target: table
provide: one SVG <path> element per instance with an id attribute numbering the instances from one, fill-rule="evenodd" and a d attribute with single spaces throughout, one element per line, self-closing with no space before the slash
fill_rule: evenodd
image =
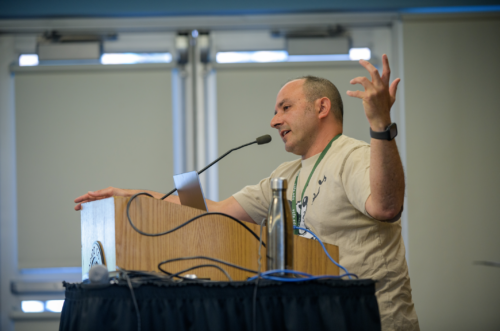
<path id="1" fill-rule="evenodd" d="M 64 306 L 61 315 L 60 330 L 82 331 L 111 330 L 246 330 L 267 330 L 271 331 L 290 330 L 380 330 L 380 317 L 375 292 L 375 282 L 371 280 L 344 280 L 334 279 L 307 281 L 294 283 L 270 281 L 261 279 L 258 284 L 255 303 L 253 299 L 256 286 L 254 282 L 240 282 L 170 283 L 151 281 L 133 285 L 133 291 L 140 314 L 140 328 L 131 290 L 127 283 L 98 285 L 78 283 L 63 283 L 66 289 Z"/>

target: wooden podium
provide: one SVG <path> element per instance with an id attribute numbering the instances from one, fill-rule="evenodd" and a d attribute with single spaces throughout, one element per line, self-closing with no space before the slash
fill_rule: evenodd
<path id="1" fill-rule="evenodd" d="M 120 197 L 110 198 L 83 204 L 81 214 L 82 254 L 82 277 L 89 272 L 94 243 L 99 242 L 103 252 L 105 263 L 109 271 L 115 271 L 117 266 L 127 270 L 158 271 L 158 264 L 162 261 L 179 257 L 204 256 L 215 258 L 253 270 L 258 270 L 258 255 L 259 241 L 238 223 L 226 217 L 218 215 L 209 215 L 200 218 L 172 233 L 157 237 L 144 236 L 134 230 L 129 223 L 126 214 L 126 207 L 130 198 Z M 204 212 L 199 210 L 140 195 L 131 203 L 130 216 L 136 227 L 146 233 L 157 233 L 169 230 Z M 339 275 L 339 270 L 328 258 L 317 241 L 294 236 L 294 269 L 316 275 Z M 226 270 L 234 280 L 244 280 L 256 274 L 229 267 L 219 263 L 200 259 L 171 262 L 164 265 L 163 269 L 173 273 L 201 264 L 217 264 Z M 218 281 L 228 280 L 221 271 L 215 268 L 206 267 L 187 272 L 191 274 L 196 274 L 198 278 L 207 278 Z M 325 244 L 330 255 L 338 262 L 338 246 Z M 266 249 L 262 247 L 262 271 L 266 271 Z M 244 223 L 259 236 L 260 226 L 249 223 Z M 266 243 L 266 230 L 264 226 L 263 238 Z"/>

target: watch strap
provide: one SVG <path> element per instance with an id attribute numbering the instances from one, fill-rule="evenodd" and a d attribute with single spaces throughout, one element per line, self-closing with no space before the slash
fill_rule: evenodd
<path id="1" fill-rule="evenodd" d="M 370 126 L 370 134 L 371 138 L 382 140 L 387 140 L 389 141 L 394 139 L 397 135 L 397 127 L 396 123 L 391 123 L 384 131 L 380 132 L 373 131 Z"/>

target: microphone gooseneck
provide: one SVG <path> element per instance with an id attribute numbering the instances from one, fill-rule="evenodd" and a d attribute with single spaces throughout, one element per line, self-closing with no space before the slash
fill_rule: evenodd
<path id="1" fill-rule="evenodd" d="M 237 150 L 242 148 L 256 143 L 259 145 L 270 143 L 272 139 L 270 135 L 264 135 L 259 137 L 254 141 L 240 146 L 232 149 L 227 152 L 198 172 L 199 175 L 216 163 L 233 151 Z M 161 199 L 162 200 L 163 200 L 178 190 L 175 187 L 173 190 L 164 195 Z"/>

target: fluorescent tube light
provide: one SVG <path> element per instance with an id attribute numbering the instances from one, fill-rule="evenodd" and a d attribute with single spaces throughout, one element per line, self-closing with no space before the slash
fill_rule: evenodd
<path id="1" fill-rule="evenodd" d="M 287 51 L 245 51 L 223 52 L 217 52 L 216 57 L 216 63 L 258 63 L 281 62 L 312 62 L 335 61 L 356 61 L 360 59 L 369 60 L 371 59 L 371 52 L 369 48 L 351 48 L 348 54 L 321 54 L 299 55 L 289 55 Z"/>
<path id="2" fill-rule="evenodd" d="M 150 63 L 169 63 L 172 61 L 172 57 L 170 53 L 104 53 L 101 58 L 101 64 L 127 64 Z"/>
<path id="3" fill-rule="evenodd" d="M 371 58 L 371 52 L 369 48 L 351 48 L 349 51 L 349 56 L 350 60 L 355 61 L 363 59 L 364 60 L 370 60 Z"/>
<path id="4" fill-rule="evenodd" d="M 39 63 L 38 55 L 36 54 L 21 54 L 19 58 L 19 65 L 22 66 L 37 66 Z"/>
<path id="5" fill-rule="evenodd" d="M 46 310 L 52 312 L 56 313 L 60 313 L 62 310 L 64 304 L 64 300 L 48 300 L 47 302 L 46 300 L 45 306 Z"/>
<path id="6" fill-rule="evenodd" d="M 29 301 L 22 301 L 21 304 L 21 308 L 24 313 L 39 313 L 44 312 L 44 303 L 41 301 L 31 300 L 27 300 Z"/>

